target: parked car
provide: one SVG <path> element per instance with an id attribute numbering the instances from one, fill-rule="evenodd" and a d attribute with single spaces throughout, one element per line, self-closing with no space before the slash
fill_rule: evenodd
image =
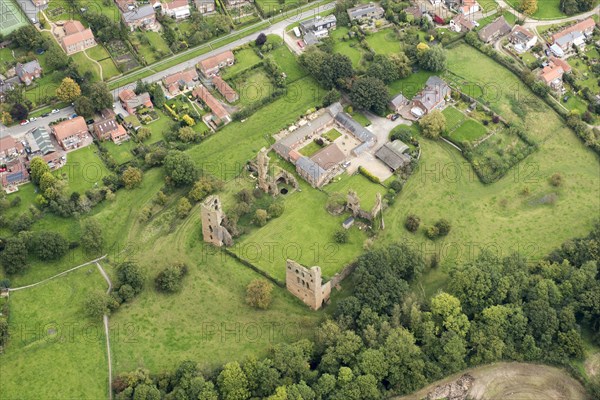
<path id="1" fill-rule="evenodd" d="M 297 43 L 298 45 L 301 49 L 304 48 L 304 42 L 302 40 L 298 40 Z"/>
<path id="2" fill-rule="evenodd" d="M 29 124 L 30 121 L 28 120 L 24 120 L 20 122 L 20 125 L 23 126 Z"/>
<path id="3" fill-rule="evenodd" d="M 37 120 L 37 117 L 32 117 L 31 119 L 30 117 L 30 122 L 33 122 Z"/>
<path id="4" fill-rule="evenodd" d="M 51 112 L 51 114 L 55 114 L 60 112 L 61 111 L 57 109 L 53 109 Z"/>
<path id="5" fill-rule="evenodd" d="M 79 116 L 75 113 L 73 114 L 68 118 L 71 119 L 78 117 Z"/>
<path id="6" fill-rule="evenodd" d="M 93 122 L 95 122 L 93 118 L 91 118 L 85 121 L 87 125 L 91 125 L 95 123 Z"/>
<path id="7" fill-rule="evenodd" d="M 567 95 L 563 97 L 563 102 L 565 102 L 565 103 L 569 100 L 569 96 Z"/>
<path id="8" fill-rule="evenodd" d="M 48 117 L 50 114 L 51 113 L 45 113 L 40 116 L 43 118 Z"/>
<path id="9" fill-rule="evenodd" d="M 393 114 L 391 117 L 391 121 L 395 121 L 401 116 L 398 114 Z"/>

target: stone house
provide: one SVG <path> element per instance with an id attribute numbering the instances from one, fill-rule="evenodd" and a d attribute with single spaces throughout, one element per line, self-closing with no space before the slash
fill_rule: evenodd
<path id="1" fill-rule="evenodd" d="M 92 30 L 89 28 L 85 28 L 80 21 L 75 20 L 71 21 L 67 21 L 64 25 L 63 28 L 65 35 L 60 39 L 61 45 L 68 56 L 84 50 L 88 49 L 97 45 Z"/>
<path id="2" fill-rule="evenodd" d="M 229 103 L 233 103 L 239 99 L 239 96 L 235 90 L 225 81 L 219 76 L 215 76 L 212 81 L 213 84 L 217 90 Z"/>
<path id="3" fill-rule="evenodd" d="M 563 74 L 571 72 L 571 66 L 566 62 L 558 58 L 551 56 L 547 66 L 543 67 L 539 74 L 540 79 L 547 85 L 556 90 L 561 90 L 563 87 Z"/>
<path id="4" fill-rule="evenodd" d="M 155 8 L 151 4 L 146 4 L 129 11 L 122 13 L 122 19 L 124 23 L 132 32 L 136 29 L 155 30 L 158 28 L 158 24 L 156 20 Z"/>
<path id="5" fill-rule="evenodd" d="M 378 5 L 374 3 L 368 3 L 370 4 L 365 4 L 354 7 L 347 10 L 348 15 L 351 21 L 366 19 L 378 19 L 382 18 L 385 12 L 383 8 Z"/>
<path id="6" fill-rule="evenodd" d="M 15 70 L 18 77 L 21 82 L 28 86 L 36 79 L 40 78 L 42 74 L 42 68 L 37 60 L 33 60 L 24 64 L 20 63 L 16 64 Z"/>
<path id="7" fill-rule="evenodd" d="M 122 105 L 129 114 L 135 114 L 137 107 L 142 107 L 153 108 L 153 104 L 150 97 L 149 93 L 145 92 L 138 95 L 136 95 L 134 91 L 130 89 L 126 89 L 119 93 L 119 99 Z"/>
<path id="8" fill-rule="evenodd" d="M 586 38 L 592 34 L 596 25 L 595 21 L 591 18 L 586 19 L 566 28 L 559 32 L 551 36 L 552 42 L 560 47 L 564 51 L 566 52 L 571 50 L 573 46 L 584 47 Z"/>
<path id="9" fill-rule="evenodd" d="M 507 34 L 511 31 L 511 27 L 503 16 L 501 16 L 488 25 L 481 29 L 478 34 L 479 38 L 485 43 L 489 43 Z"/>
<path id="10" fill-rule="evenodd" d="M 443 80 L 436 76 L 431 76 L 427 81 L 424 89 L 412 98 L 410 113 L 418 118 L 429 113 L 434 110 L 443 108 L 450 97 L 451 93 L 451 89 Z"/>

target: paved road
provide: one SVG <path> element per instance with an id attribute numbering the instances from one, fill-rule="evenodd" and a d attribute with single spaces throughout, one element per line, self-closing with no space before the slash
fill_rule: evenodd
<path id="1" fill-rule="evenodd" d="M 107 355 L 108 371 L 108 395 L 109 400 L 112 400 L 112 363 L 110 342 L 109 319 L 107 314 L 103 314 L 103 322 L 105 334 L 106 342 Z M 97 261 L 96 265 L 102 275 L 107 282 L 108 286 L 106 293 L 107 295 L 111 293 L 112 287 L 112 283 L 108 275 L 102 267 Z"/>
<path id="2" fill-rule="evenodd" d="M 60 118 L 67 118 L 74 113 L 74 106 L 68 106 L 55 114 L 51 114 L 47 117 L 38 117 L 36 121 L 31 122 L 25 126 L 18 125 L 8 128 L 7 128 L 0 124 L 0 138 L 9 135 L 11 135 L 16 138 L 20 138 L 30 131 L 38 127 L 45 126 L 47 127 L 49 123 Z"/>
<path id="3" fill-rule="evenodd" d="M 202 55 L 181 63 L 177 65 L 156 73 L 141 80 L 149 83 L 158 81 L 166 76 L 185 69 L 193 67 L 200 61 L 220 53 L 226 50 L 230 50 L 255 40 L 259 33 L 258 31 L 228 44 L 210 51 Z M 317 14 L 335 7 L 335 3 L 331 2 L 308 10 L 296 13 L 288 18 L 265 28 L 262 32 L 266 34 L 274 34 L 283 37 L 285 27 L 297 21 L 309 18 Z M 122 86 L 113 90 L 113 95 L 116 101 L 119 92 L 127 88 L 135 88 L 135 82 Z"/>

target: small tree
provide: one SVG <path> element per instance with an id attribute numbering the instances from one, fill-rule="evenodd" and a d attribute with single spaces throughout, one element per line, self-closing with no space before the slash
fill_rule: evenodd
<path id="1" fill-rule="evenodd" d="M 256 39 L 255 38 L 255 43 L 258 47 L 262 47 L 267 41 L 267 37 L 264 33 L 260 33 Z"/>
<path id="2" fill-rule="evenodd" d="M 423 136 L 432 139 L 437 139 L 440 135 L 446 128 L 446 118 L 439 110 L 435 110 L 421 118 L 419 123 Z"/>
<path id="3" fill-rule="evenodd" d="M 449 221 L 445 219 L 440 219 L 440 220 L 436 222 L 435 226 L 438 230 L 439 237 L 440 236 L 447 236 L 451 229 L 451 225 Z"/>
<path id="4" fill-rule="evenodd" d="M 266 309 L 270 306 L 272 299 L 272 295 L 273 285 L 267 281 L 263 279 L 255 279 L 247 286 L 246 295 L 246 303 L 251 306 L 261 309 Z"/>
<path id="5" fill-rule="evenodd" d="M 180 290 L 182 286 L 182 281 L 184 277 L 187 273 L 188 269 L 186 265 L 182 263 L 175 263 L 177 264 L 170 265 L 160 272 L 155 279 L 155 286 L 157 290 L 165 292 L 172 293 L 176 292 Z"/>
<path id="6" fill-rule="evenodd" d="M 408 231 L 413 232 L 413 233 L 417 231 L 420 225 L 421 221 L 419 217 L 413 214 L 409 214 L 411 215 L 408 215 L 405 222 L 405 226 Z"/>
<path id="7" fill-rule="evenodd" d="M 259 226 L 263 227 L 262 226 L 266 225 L 268 218 L 268 214 L 266 210 L 262 209 L 257 209 L 255 213 L 255 219 L 254 217 L 255 223 Z"/>
<path id="8" fill-rule="evenodd" d="M 276 218 L 282 215 L 284 211 L 284 206 L 283 202 L 279 201 L 273 203 L 269 205 L 268 209 L 268 213 L 269 217 L 274 218 Z"/>
<path id="9" fill-rule="evenodd" d="M 103 244 L 102 228 L 100 224 L 97 220 L 89 218 L 91 219 L 86 220 L 83 226 L 81 237 L 81 244 L 86 251 L 93 254 L 98 254 L 102 250 Z"/>
<path id="10" fill-rule="evenodd" d="M 6 239 L 2 253 L 1 261 L 7 274 L 14 274 L 23 271 L 27 266 L 27 247 L 24 241 L 19 237 L 12 237 L 7 239 Z"/>
<path id="11" fill-rule="evenodd" d="M 426 231 L 426 235 L 429 239 L 433 240 L 437 238 L 439 235 L 439 229 L 435 226 L 429 226 Z"/>
<path id="12" fill-rule="evenodd" d="M 126 189 L 131 189 L 137 187 L 141 184 L 142 180 L 142 171 L 138 168 L 129 166 L 123 173 L 122 178 L 123 183 Z"/>
<path id="13" fill-rule="evenodd" d="M 80 87 L 74 80 L 69 77 L 65 77 L 62 81 L 58 88 L 56 90 L 56 95 L 58 99 L 64 102 L 72 102 L 81 95 L 81 91 Z"/>
<path id="14" fill-rule="evenodd" d="M 111 303 L 111 298 L 107 294 L 100 292 L 94 292 L 87 295 L 84 304 L 84 311 L 87 316 L 93 319 L 99 319 L 103 317 L 103 315 L 108 315 L 110 312 L 109 304 Z"/>
<path id="15" fill-rule="evenodd" d="M 336 243 L 343 244 L 348 242 L 348 232 L 347 230 L 342 228 L 343 229 L 339 229 L 334 232 L 333 238 Z"/>
<path id="16" fill-rule="evenodd" d="M 194 129 L 188 126 L 189 127 L 184 127 L 179 129 L 178 134 L 178 139 L 185 143 L 197 141 L 200 139 L 200 135 L 198 132 L 194 131 Z"/>
<path id="17" fill-rule="evenodd" d="M 142 127 L 137 130 L 136 135 L 139 141 L 144 141 L 150 138 L 152 133 L 150 129 L 145 127 Z"/>
<path id="18" fill-rule="evenodd" d="M 186 197 L 182 197 L 178 202 L 176 210 L 176 212 L 179 218 L 185 218 L 189 213 L 192 207 L 189 201 Z"/>

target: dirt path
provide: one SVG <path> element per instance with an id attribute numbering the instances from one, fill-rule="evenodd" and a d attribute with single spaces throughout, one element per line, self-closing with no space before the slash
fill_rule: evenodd
<path id="1" fill-rule="evenodd" d="M 87 58 L 98 66 L 100 75 L 100 81 L 103 81 L 103 69 L 100 63 L 92 58 L 87 54 L 87 50 L 84 50 L 83 52 L 86 57 Z"/>
<path id="2" fill-rule="evenodd" d="M 464 374 L 470 374 L 474 379 L 473 384 L 467 394 L 469 399 L 478 400 L 585 400 L 590 399 L 581 384 L 570 376 L 566 371 L 557 368 L 544 365 L 520 363 L 498 363 L 470 369 L 434 383 L 419 391 L 407 396 L 394 398 L 398 400 L 420 400 L 439 385 L 443 385 L 455 381 Z"/>
<path id="3" fill-rule="evenodd" d="M 107 257 L 107 254 L 104 255 L 96 259 L 77 266 L 53 276 L 45 279 L 36 283 L 20 287 L 14 288 L 9 288 L 9 292 L 12 292 L 29 288 L 34 287 L 66 274 L 70 272 L 74 271 L 82 267 L 95 263 Z"/>
<path id="4" fill-rule="evenodd" d="M 108 396 L 109 400 L 112 400 L 112 369 L 111 350 L 110 345 L 109 324 L 109 320 L 108 315 L 105 314 L 103 317 L 103 321 L 105 333 L 106 341 L 107 354 L 108 370 Z M 102 275 L 108 284 L 108 288 L 106 294 L 110 293 L 112 289 L 112 284 L 108 275 L 104 270 L 100 264 L 96 261 L 96 265 Z"/>

